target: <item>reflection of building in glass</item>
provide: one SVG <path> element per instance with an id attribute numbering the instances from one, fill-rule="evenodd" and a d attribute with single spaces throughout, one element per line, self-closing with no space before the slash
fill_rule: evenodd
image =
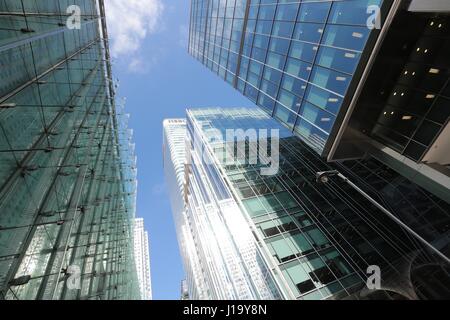
<path id="1" fill-rule="evenodd" d="M 180 151 L 182 148 L 182 131 L 186 130 L 186 144 L 184 169 L 179 175 L 184 187 L 170 189 L 171 195 L 179 197 L 179 201 L 184 204 L 185 223 L 193 239 L 191 248 L 180 242 L 184 256 L 201 264 L 201 284 L 210 294 L 201 298 L 226 298 L 233 294 L 238 298 L 247 298 L 252 291 L 258 299 L 269 293 L 276 299 L 405 299 L 450 297 L 450 283 L 448 266 L 370 202 L 342 180 L 331 178 L 327 185 L 316 182 L 316 172 L 339 170 L 366 192 L 408 222 L 438 249 L 448 253 L 449 205 L 429 193 L 373 158 L 336 164 L 328 164 L 310 148 L 263 112 L 257 109 L 209 109 L 188 109 L 186 123 L 179 128 Z M 225 137 L 226 129 L 280 129 L 279 170 L 276 175 L 262 175 L 261 170 L 265 165 L 263 159 L 252 165 L 249 156 L 229 162 L 225 156 L 234 150 L 234 140 L 220 139 L 219 131 Z M 381 290 L 367 290 L 367 268 L 372 265 L 381 267 Z M 255 145 L 248 136 L 237 141 L 245 141 L 247 153 L 253 148 L 261 148 L 261 140 Z M 237 258 L 246 269 L 247 273 L 235 268 Z M 172 147 L 172 159 L 179 157 Z M 166 157 L 165 166 L 171 164 Z"/>
<path id="2" fill-rule="evenodd" d="M 142 300 L 152 300 L 151 278 L 150 265 L 149 240 L 148 233 L 145 229 L 144 224 L 144 218 L 135 218 L 134 225 L 134 252 L 140 290 Z"/>
<path id="3" fill-rule="evenodd" d="M 116 106 L 110 63 L 103 1 L 78 0 L 70 2 L 82 8 L 81 30 L 66 27 L 66 1 L 34 1 L 24 5 L 19 1 L 0 1 L 0 119 L 0 299 L 139 299 L 139 288 L 133 253 L 133 223 L 135 211 L 136 174 L 134 148 L 123 110 Z"/>
<path id="4" fill-rule="evenodd" d="M 289 129 L 328 161 L 362 158 L 368 153 L 438 197 L 450 201 L 450 110 L 449 56 L 450 46 L 450 5 L 449 1 L 388 0 L 309 1 L 215 0 L 192 0 L 189 51 L 199 61 L 221 77 Z M 378 21 L 381 28 L 371 28 Z"/>

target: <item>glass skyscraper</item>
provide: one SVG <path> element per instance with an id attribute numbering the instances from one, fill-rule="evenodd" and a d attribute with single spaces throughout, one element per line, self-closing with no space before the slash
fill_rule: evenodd
<path id="1" fill-rule="evenodd" d="M 450 44 L 450 2 L 435 0 L 345 0 L 339 1 L 277 0 L 191 0 L 189 53 L 298 136 L 309 146 L 330 162 L 361 158 L 368 154 L 383 159 L 384 163 L 442 199 L 450 201 L 450 125 L 449 117 L 450 62 L 448 55 Z"/>
<path id="2" fill-rule="evenodd" d="M 308 145 L 322 153 L 328 140 L 344 102 L 346 94 L 350 91 L 353 77 L 363 57 L 364 50 L 370 50 L 369 39 L 376 37 L 377 29 L 368 29 L 367 24 L 371 14 L 366 11 L 368 7 L 373 6 L 378 8 L 391 6 L 392 0 L 313 1 L 241 0 L 192 0 L 189 50 L 191 54 L 263 109 L 300 135 Z"/>
<path id="3" fill-rule="evenodd" d="M 377 202 L 393 214 L 399 223 L 411 228 L 443 256 L 450 256 L 448 247 L 450 190 L 450 95 L 450 61 L 448 53 L 450 49 L 450 2 L 435 0 L 344 0 L 340 1 L 283 0 L 191 0 L 189 53 L 239 91 L 291 132 L 343 175 L 350 178 Z"/>
<path id="4" fill-rule="evenodd" d="M 416 162 L 431 157 L 436 160 L 442 156 L 427 153 L 445 126 L 448 118 L 448 71 L 450 64 L 447 58 L 450 39 L 448 32 L 450 5 L 435 0 L 425 1 L 426 5 L 410 0 L 345 0 L 341 1 L 283 0 L 191 0 L 189 53 L 294 132 L 321 155 L 336 159 L 348 158 L 357 154 L 358 148 L 348 146 L 362 139 L 354 131 L 386 144 Z M 343 130 L 351 126 L 346 138 Z"/>
<path id="5" fill-rule="evenodd" d="M 200 299 L 241 300 L 258 299 L 268 300 L 281 298 L 281 294 L 273 277 L 266 266 L 257 244 L 236 202 L 220 180 L 218 168 L 212 164 L 207 165 L 202 159 L 201 151 L 209 145 L 197 138 L 204 134 L 200 131 L 195 132 L 198 149 L 193 147 L 194 136 L 187 136 L 187 126 L 193 125 L 177 118 L 164 121 L 164 163 L 166 178 L 172 202 L 172 206 L 179 243 L 187 278 L 184 287 L 190 300 Z"/>
<path id="6" fill-rule="evenodd" d="M 136 194 L 136 162 L 131 132 L 127 127 L 127 117 L 116 103 L 110 63 L 105 16 L 104 1 L 76 0 L 69 2 L 80 9 L 80 26 L 76 24 L 77 18 L 68 13 L 69 1 L 1 0 L 0 5 L 0 292 L 0 299 L 140 299 L 140 294 L 133 252 L 133 237 Z"/>
<path id="7" fill-rule="evenodd" d="M 404 218 L 421 220 L 414 223 L 416 228 L 422 228 L 428 240 L 445 251 L 448 246 L 449 205 L 395 172 L 383 168 L 383 164 L 374 158 L 367 160 L 353 160 L 335 164 L 329 164 L 291 132 L 278 124 L 260 109 L 229 108 L 188 109 L 186 123 L 182 120 L 165 120 L 165 159 L 164 164 L 171 197 L 178 200 L 176 224 L 188 280 L 194 278 L 185 289 L 191 299 L 199 298 L 196 292 L 200 286 L 207 293 L 200 298 L 228 299 L 227 292 L 238 293 L 234 298 L 260 298 L 287 299 L 421 299 L 450 297 L 449 267 L 446 262 L 424 247 L 410 234 L 344 181 L 331 178 L 327 185 L 316 181 L 317 172 L 336 170 L 344 172 L 368 193 L 377 198 L 377 192 L 371 189 L 369 183 L 376 184 L 381 192 L 388 194 L 382 201 L 389 209 L 401 211 Z M 270 175 L 262 173 L 268 162 L 262 157 L 251 159 L 251 149 L 268 148 L 276 138 L 279 146 L 279 171 Z M 367 287 L 369 266 L 378 266 L 381 271 L 381 286 L 372 290 Z M 267 130 L 277 129 L 278 135 L 266 134 L 269 142 L 253 137 L 250 130 Z M 244 135 L 227 136 L 227 130 L 243 129 Z M 245 154 L 240 156 L 236 142 L 244 143 Z M 418 208 L 411 200 L 420 196 L 422 207 Z M 276 150 L 267 150 L 266 156 L 276 156 Z M 177 136 L 176 149 L 170 136 Z M 236 291 L 235 283 L 240 284 L 241 291 Z M 169 121 L 172 121 L 172 130 L 168 130 Z M 415 210 L 421 210 L 422 215 L 416 215 Z M 243 271 L 235 265 L 247 267 Z M 248 295 L 254 289 L 255 296 Z M 262 274 L 264 281 L 258 280 Z"/>

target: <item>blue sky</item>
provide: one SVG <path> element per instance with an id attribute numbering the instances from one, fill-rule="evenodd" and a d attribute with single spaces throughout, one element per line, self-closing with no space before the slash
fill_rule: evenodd
<path id="1" fill-rule="evenodd" d="M 127 98 L 126 111 L 131 114 L 130 126 L 134 131 L 138 161 L 138 186 L 137 215 L 144 217 L 146 227 L 150 235 L 151 253 L 152 286 L 154 299 L 180 299 L 180 283 L 183 278 L 183 273 L 167 191 L 165 187 L 162 165 L 162 122 L 164 118 L 185 117 L 185 109 L 189 107 L 201 107 L 218 106 L 222 107 L 251 106 L 252 103 L 189 55 L 187 49 L 190 0 L 106 0 L 107 15 L 114 61 L 113 67 L 114 76 L 120 80 L 118 96 Z"/>

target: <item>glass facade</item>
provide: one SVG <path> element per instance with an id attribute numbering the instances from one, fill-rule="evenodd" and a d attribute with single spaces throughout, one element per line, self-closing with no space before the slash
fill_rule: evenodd
<path id="1" fill-rule="evenodd" d="M 355 85 L 359 80 L 359 76 L 354 77 L 365 64 L 366 58 L 363 53 L 370 52 L 374 42 L 379 33 L 378 28 L 370 28 L 374 10 L 380 10 L 380 20 L 384 21 L 385 13 L 392 4 L 392 0 L 346 0 L 342 1 L 280 0 L 192 0 L 189 51 L 194 57 L 299 136 L 313 149 L 322 154 L 334 128 L 339 126 L 338 116 L 346 107 L 348 97 L 352 95 Z"/>
<path id="2" fill-rule="evenodd" d="M 133 254 L 133 224 L 135 211 L 136 175 L 136 162 L 131 132 L 127 127 L 127 117 L 115 103 L 114 86 L 112 81 L 103 1 L 77 0 L 69 1 L 0 0 L 0 17 L 0 299 L 138 299 L 140 294 Z M 66 11 L 69 5 L 79 5 L 82 14 L 80 29 L 68 29 Z"/>
<path id="3" fill-rule="evenodd" d="M 257 299 L 266 300 L 281 299 L 281 293 L 264 261 L 254 237 L 231 194 L 212 159 L 213 154 L 203 154 L 203 150 L 209 147 L 205 142 L 203 132 L 199 130 L 193 118 L 188 118 L 187 123 L 183 120 L 171 119 L 164 122 L 165 137 L 164 150 L 164 163 L 172 204 L 177 234 L 186 274 L 186 281 L 184 287 L 185 297 L 194 300 L 200 299 L 215 300 L 252 300 Z M 181 181 L 180 185 L 174 181 Z"/>
<path id="4" fill-rule="evenodd" d="M 188 210 L 200 210 L 202 219 L 214 219 L 214 210 L 210 209 L 209 204 L 223 202 L 236 204 L 246 224 L 227 228 L 231 234 L 242 233 L 248 228 L 256 241 L 263 259 L 257 261 L 260 266 L 266 266 L 274 280 L 273 288 L 279 290 L 283 299 L 422 299 L 450 297 L 450 269 L 448 265 L 422 246 L 408 233 L 344 181 L 332 178 L 328 184 L 316 183 L 316 172 L 338 170 L 345 174 L 367 193 L 380 201 L 400 218 L 411 223 L 415 231 L 420 233 L 429 241 L 448 256 L 449 206 L 389 168 L 374 158 L 333 164 L 326 163 L 319 155 L 288 130 L 280 126 L 262 110 L 237 108 L 229 109 L 208 108 L 187 110 L 187 152 L 193 155 L 187 159 L 184 203 Z M 256 145 L 249 136 L 244 137 L 246 156 L 229 161 L 229 153 L 235 151 L 235 141 L 219 137 L 226 129 L 279 129 L 279 172 L 273 175 L 262 175 L 261 170 L 265 162 L 260 159 L 253 164 L 249 157 L 251 148 L 261 148 L 260 139 Z M 368 290 L 366 283 L 369 276 L 367 268 L 374 265 L 379 266 L 381 271 L 381 287 L 377 290 Z M 214 229 L 218 223 L 229 226 L 229 215 L 214 223 Z M 214 279 L 204 279 L 207 285 L 213 285 Z M 196 243 L 201 246 L 205 240 L 201 238 Z M 194 230 L 193 234 L 197 236 L 202 230 Z M 200 188 L 199 181 L 203 181 L 204 190 Z M 218 246 L 219 252 L 224 253 L 224 248 Z"/>

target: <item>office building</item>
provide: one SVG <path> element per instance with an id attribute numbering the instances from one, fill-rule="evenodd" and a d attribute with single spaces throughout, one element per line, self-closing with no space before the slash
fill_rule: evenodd
<path id="1" fill-rule="evenodd" d="M 169 191 L 183 206 L 184 222 L 193 240 L 190 247 L 180 242 L 184 256 L 199 263 L 201 284 L 210 294 L 202 298 L 228 299 L 226 292 L 235 293 L 234 298 L 281 299 L 419 299 L 448 298 L 450 294 L 450 270 L 447 262 L 433 250 L 420 242 L 409 230 L 402 227 L 375 204 L 380 203 L 394 212 L 398 210 L 438 248 L 448 256 L 449 205 L 382 164 L 378 159 L 351 160 L 340 163 L 328 163 L 300 139 L 259 109 L 231 108 L 188 109 L 186 125 L 181 119 L 178 132 L 180 151 L 182 145 L 181 130 L 185 130 L 185 150 L 180 155 L 171 147 L 172 153 L 164 158 L 166 168 L 177 158 L 185 157 L 184 166 L 179 162 L 180 187 L 169 182 Z M 336 170 L 343 173 L 350 182 L 331 176 L 324 182 L 317 179 L 317 172 L 331 172 Z M 374 266 L 380 268 L 380 286 L 369 287 L 371 271 Z M 269 174 L 263 170 L 275 162 L 278 154 L 278 169 Z M 378 196 L 383 193 L 396 197 L 394 202 L 389 202 Z M 235 282 L 245 284 L 239 287 L 243 291 L 236 291 Z M 257 160 L 252 155 L 251 150 L 259 150 Z M 187 287 L 187 293 L 196 288 L 194 283 Z M 237 142 L 244 142 L 244 149 L 239 149 Z M 194 273 L 188 264 L 187 275 Z M 245 266 L 246 272 L 234 266 Z M 173 173 L 166 176 L 168 181 L 173 177 Z M 372 184 L 378 185 L 376 191 L 371 188 Z M 235 133 L 229 137 L 229 130 Z"/>
<path id="2" fill-rule="evenodd" d="M 285 126 L 328 161 L 338 161 L 364 158 L 368 153 L 438 197 L 450 202 L 450 141 L 449 137 L 450 95 L 449 71 L 450 25 L 450 2 L 440 0 L 352 0 L 336 1 L 218 0 L 191 0 L 189 53 Z"/>
<path id="3" fill-rule="evenodd" d="M 0 1 L 0 252 L 0 299 L 24 300 L 33 299 L 139 299 L 140 295 L 133 248 L 133 227 L 136 197 L 136 162 L 131 134 L 123 108 L 115 102 L 115 86 L 112 77 L 105 16 L 104 1 L 76 0 L 69 2 L 80 9 L 80 19 L 67 13 L 68 1 L 7 1 Z"/>
<path id="4" fill-rule="evenodd" d="M 192 150 L 186 140 L 187 128 L 185 120 L 169 119 L 164 121 L 164 165 L 167 183 L 172 201 L 172 206 L 178 239 L 186 275 L 186 283 L 184 289 L 191 300 L 206 299 L 210 300 L 255 299 L 277 299 L 281 297 L 271 274 L 263 262 L 263 258 L 257 247 L 257 244 L 240 211 L 236 202 L 231 198 L 229 193 L 225 194 L 216 189 L 211 189 L 209 177 L 218 175 L 217 167 L 203 165 L 201 161 L 202 154 Z M 190 162 L 190 158 L 195 158 L 195 162 Z"/>
<path id="5" fill-rule="evenodd" d="M 135 218 L 134 227 L 134 252 L 140 290 L 142 300 L 152 300 L 151 277 L 150 260 L 149 237 L 147 232 L 144 227 L 144 218 Z"/>

